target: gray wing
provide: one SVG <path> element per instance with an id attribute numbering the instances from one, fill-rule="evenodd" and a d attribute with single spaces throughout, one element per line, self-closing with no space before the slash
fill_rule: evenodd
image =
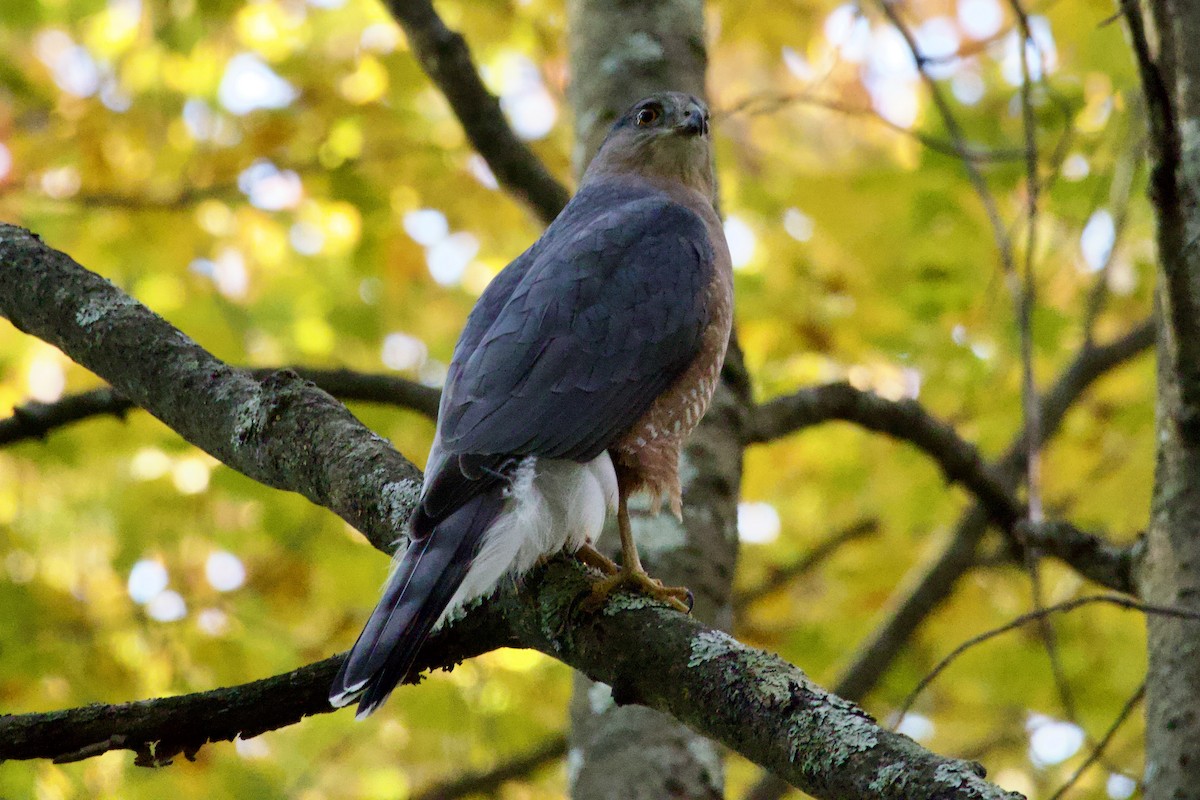
<path id="1" fill-rule="evenodd" d="M 713 273 L 714 252 L 702 220 L 695 213 L 659 194 L 625 197 L 598 192 L 590 198 L 583 194 L 571 204 L 592 212 L 565 216 L 527 253 L 519 271 L 498 277 L 500 302 L 490 308 L 483 301 L 464 333 L 450 369 L 439 421 L 439 442 L 448 454 L 531 455 L 587 461 L 597 456 L 638 420 L 696 357 L 708 319 L 705 291 Z"/>

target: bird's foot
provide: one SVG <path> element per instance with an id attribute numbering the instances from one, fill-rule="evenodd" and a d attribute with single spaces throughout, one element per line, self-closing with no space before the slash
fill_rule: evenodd
<path id="1" fill-rule="evenodd" d="M 620 573 L 620 566 L 610 559 L 589 543 L 584 543 L 575 553 L 575 557 L 582 563 L 608 576 L 612 576 Z"/>
<path id="2" fill-rule="evenodd" d="M 651 577 L 644 571 L 623 568 L 593 584 L 590 596 L 581 604 L 585 610 L 594 611 L 604 604 L 613 591 L 620 589 L 630 589 L 651 597 L 672 607 L 685 614 L 690 614 L 694 603 L 694 597 L 691 591 L 685 587 L 666 587 L 659 581 Z"/>

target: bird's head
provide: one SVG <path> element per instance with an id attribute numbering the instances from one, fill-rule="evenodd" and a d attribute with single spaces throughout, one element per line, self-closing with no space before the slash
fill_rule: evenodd
<path id="1" fill-rule="evenodd" d="M 647 97 L 634 104 L 614 125 L 585 173 L 584 180 L 601 176 L 635 175 L 657 182 L 680 182 L 712 200 L 715 193 L 708 107 L 693 95 L 677 92 L 662 92 Z"/>

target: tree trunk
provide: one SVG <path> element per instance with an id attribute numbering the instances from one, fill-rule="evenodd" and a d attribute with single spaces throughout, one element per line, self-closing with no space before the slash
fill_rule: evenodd
<path id="1" fill-rule="evenodd" d="M 1193 52 L 1200 37 L 1200 0 L 1154 0 L 1145 10 L 1148 35 L 1136 10 L 1128 16 L 1150 112 L 1151 146 L 1155 162 L 1151 178 L 1151 195 L 1158 213 L 1159 275 L 1157 469 L 1142 586 L 1145 601 L 1200 610 L 1200 251 L 1195 248 L 1200 231 L 1200 63 Z M 1200 622 L 1151 615 L 1148 621 L 1149 666 L 1147 675 L 1146 796 L 1149 800 L 1200 799 Z"/>
<path id="2" fill-rule="evenodd" d="M 701 0 L 663 0 L 628 2 L 609 0 L 574 0 L 568 3 L 568 30 L 572 80 L 570 96 L 576 112 L 576 167 L 581 173 L 617 117 L 633 102 L 655 91 L 670 89 L 704 96 L 705 51 Z M 687 446 L 681 466 L 684 492 L 684 525 L 679 525 L 668 513 L 651 518 L 632 505 L 634 532 L 648 570 L 668 584 L 689 586 L 695 596 L 694 614 L 704 622 L 727 628 L 731 620 L 729 600 L 737 548 L 736 507 L 741 475 L 741 427 L 749 394 L 731 389 L 728 375 L 742 374 L 739 354 L 731 353 L 726 377 L 705 419 Z M 657 711 L 637 706 L 615 706 L 610 688 L 577 675 L 572 708 L 568 767 L 572 796 L 578 800 L 710 800 L 724 796 L 720 747 Z M 615 550 L 615 536 L 607 533 L 601 546 Z"/>

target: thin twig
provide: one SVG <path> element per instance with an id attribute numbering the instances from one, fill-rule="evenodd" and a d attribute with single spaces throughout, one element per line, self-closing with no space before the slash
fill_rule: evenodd
<path id="1" fill-rule="evenodd" d="M 1036 305 L 1036 283 L 1034 273 L 1036 249 L 1039 191 L 1039 157 L 1035 116 L 1032 101 L 1033 79 L 1029 56 L 1030 47 L 1037 49 L 1026 13 L 1019 0 L 1009 0 L 1021 35 L 1019 46 L 1022 78 L 1020 92 L 1026 160 L 1026 235 L 1023 269 L 1020 285 L 1013 284 L 1013 295 L 1016 306 L 1020 341 L 1022 404 L 1025 421 L 1027 516 L 1030 525 L 1040 525 L 1044 520 L 1041 467 L 1039 401 L 1033 362 L 1033 317 Z M 1043 616 L 1036 621 L 1039 635 L 1043 642 L 1054 683 L 1067 720 L 1077 723 L 1078 717 L 1074 696 L 1063 668 L 1056 631 L 1051 617 Z M 1032 606 L 1036 612 L 1045 607 L 1038 548 L 1026 547 L 1024 551 L 1025 567 L 1030 578 Z M 1042 63 L 1039 74 L 1046 68 Z"/>
<path id="2" fill-rule="evenodd" d="M 1027 16 L 1019 0 L 1010 0 L 1021 33 L 1020 56 L 1022 79 L 1020 92 L 1026 157 L 1026 212 L 1027 226 L 1022 279 L 1018 287 L 1014 275 L 1011 283 L 1019 327 L 1022 374 L 1022 402 L 1025 418 L 1027 471 L 1027 513 L 1031 522 L 1038 525 L 1044 518 L 1041 488 L 1040 441 L 1037 390 L 1033 366 L 1033 315 L 1036 304 L 1036 285 L 1034 277 L 1039 190 L 1038 164 L 1039 160 L 1035 118 L 1032 101 L 1033 82 L 1028 51 L 1031 45 L 1035 47 Z"/>
<path id="3" fill-rule="evenodd" d="M 1144 680 L 1137 690 L 1126 702 L 1110 726 L 1101 738 L 1095 745 L 1085 760 L 1068 779 L 1048 800 L 1059 800 L 1078 780 L 1086 770 L 1100 759 L 1115 735 L 1129 717 L 1133 711 L 1145 697 L 1146 685 Z"/>
<path id="4" fill-rule="evenodd" d="M 940 116 L 971 183 L 983 206 L 990 225 L 999 255 L 1002 268 L 1007 275 L 1015 272 L 1015 262 L 1009 237 L 995 200 L 976 164 L 970 157 L 965 132 L 955 116 L 949 102 L 940 86 L 927 69 L 928 61 L 922 52 L 913 34 L 900 17 L 895 5 L 887 0 L 876 0 L 876 4 L 904 39 L 921 77 Z"/>
<path id="5" fill-rule="evenodd" d="M 1146 614 L 1200 621 L 1200 612 L 1180 607 L 1146 603 L 1122 595 L 1110 594 L 1079 597 L 1020 615 L 1007 623 L 979 634 L 963 642 L 937 663 L 918 683 L 901 705 L 893 727 L 898 726 L 917 698 L 932 682 L 962 654 L 978 645 L 1030 623 L 1057 613 L 1067 613 L 1090 605 L 1105 604 Z"/>
<path id="6" fill-rule="evenodd" d="M 720 111 L 719 116 L 732 116 L 742 114 L 754 116 L 774 113 L 791 104 L 809 105 L 849 116 L 864 116 L 896 132 L 912 138 L 932 151 L 958 158 L 964 155 L 954 143 L 896 123 L 883 116 L 873 108 L 854 105 L 832 98 L 824 97 L 806 91 L 793 93 L 762 93 L 749 96 Z M 1020 149 L 995 149 L 972 144 L 967 146 L 966 157 L 975 162 L 984 163 L 1000 163 L 1024 159 L 1024 151 Z"/>
<path id="7" fill-rule="evenodd" d="M 467 795 L 494 794 L 504 783 L 527 776 L 566 754 L 568 745 L 566 735 L 558 734 L 526 752 L 510 758 L 490 769 L 477 772 L 470 772 L 431 785 L 411 796 L 409 800 L 456 800 Z"/>
<path id="8" fill-rule="evenodd" d="M 275 368 L 260 368 L 247 371 L 257 377 L 264 378 L 282 369 L 289 369 L 340 400 L 386 404 L 413 411 L 431 419 L 436 417 L 440 394 L 438 389 L 388 374 L 366 373 L 343 369 L 322 369 L 298 366 Z M 111 388 L 107 387 L 68 395 L 50 403 L 32 402 L 16 407 L 10 417 L 0 419 L 0 447 L 30 439 L 40 439 L 58 428 L 93 417 L 111 415 L 121 419 L 131 410 L 138 410 L 137 406 Z"/>
<path id="9" fill-rule="evenodd" d="M 810 572 L 841 549 L 847 543 L 861 539 L 876 533 L 880 527 L 878 519 L 863 519 L 830 535 L 793 563 L 775 568 L 758 585 L 736 594 L 733 601 L 734 608 L 743 608 L 770 594 L 792 583 L 798 578 Z"/>
<path id="10" fill-rule="evenodd" d="M 1082 328 L 1085 342 L 1091 343 L 1094 339 L 1096 323 L 1109 298 L 1109 281 L 1111 269 L 1127 226 L 1134 174 L 1136 169 L 1134 154 L 1142 151 L 1142 147 L 1125 147 L 1123 151 L 1123 156 L 1117 160 L 1109 193 L 1108 205 L 1112 210 L 1114 228 L 1113 239 L 1104 261 L 1096 272 L 1095 280 L 1088 294 Z"/>

